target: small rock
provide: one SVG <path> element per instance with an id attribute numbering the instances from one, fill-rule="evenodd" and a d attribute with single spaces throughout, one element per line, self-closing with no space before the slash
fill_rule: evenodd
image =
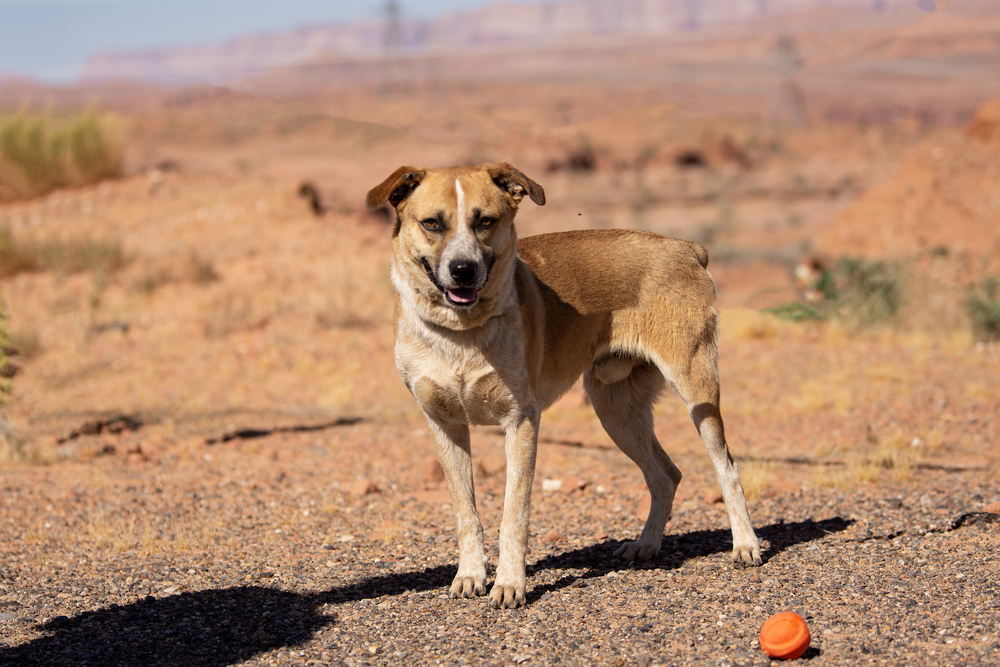
<path id="1" fill-rule="evenodd" d="M 584 489 L 586 487 L 587 483 L 580 478 L 573 475 L 567 475 L 562 477 L 561 481 L 562 483 L 559 490 L 566 494 L 570 494 L 575 491 Z"/>
<path id="2" fill-rule="evenodd" d="M 373 481 L 366 479 L 359 479 L 353 483 L 349 490 L 352 495 L 361 496 L 379 493 L 380 489 Z"/>
<path id="3" fill-rule="evenodd" d="M 724 501 L 724 496 L 720 491 L 714 490 L 710 490 L 704 493 L 703 498 L 704 503 L 710 505 L 721 503 Z"/>
<path id="4" fill-rule="evenodd" d="M 1000 514 L 1000 501 L 992 503 L 983 506 L 981 511 L 985 512 L 990 513 Z"/>
<path id="5" fill-rule="evenodd" d="M 543 540 L 546 543 L 553 543 L 565 541 L 565 537 L 559 532 L 554 530 L 550 530 L 544 535 Z"/>
<path id="6" fill-rule="evenodd" d="M 562 479 L 544 479 L 542 483 L 542 490 L 546 492 L 550 492 L 557 491 L 561 489 L 563 483 Z"/>
<path id="7" fill-rule="evenodd" d="M 436 457 L 428 457 L 423 460 L 422 467 L 423 478 L 426 483 L 435 484 L 443 482 L 445 478 L 443 469 L 439 461 Z"/>
<path id="8" fill-rule="evenodd" d="M 609 536 L 609 534 L 605 532 L 599 532 L 595 534 L 594 539 L 599 542 L 602 542 L 606 540 Z"/>

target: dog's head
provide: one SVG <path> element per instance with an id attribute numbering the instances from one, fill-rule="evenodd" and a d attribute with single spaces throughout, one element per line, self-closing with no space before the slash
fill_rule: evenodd
<path id="1" fill-rule="evenodd" d="M 545 204 L 544 190 L 539 185 L 507 163 L 433 169 L 401 167 L 367 194 L 366 203 L 369 209 L 376 209 L 389 202 L 396 208 L 397 219 L 394 235 L 393 281 L 402 298 L 410 298 L 425 319 L 453 329 L 465 329 L 480 325 L 488 318 L 504 310 L 511 295 L 510 279 L 516 256 L 516 234 L 513 222 L 519 204 L 525 195 L 537 204 Z"/>

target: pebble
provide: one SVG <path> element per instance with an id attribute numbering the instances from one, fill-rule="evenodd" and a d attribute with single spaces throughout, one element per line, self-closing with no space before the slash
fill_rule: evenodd
<path id="1" fill-rule="evenodd" d="M 366 479 L 357 479 L 351 486 L 349 492 L 355 496 L 362 496 L 380 493 L 379 487 L 373 481 Z"/>

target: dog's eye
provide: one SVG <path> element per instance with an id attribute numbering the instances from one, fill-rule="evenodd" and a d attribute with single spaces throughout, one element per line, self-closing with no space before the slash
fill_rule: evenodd
<path id="1" fill-rule="evenodd" d="M 480 220 L 480 226 L 485 229 L 489 229 L 496 225 L 497 221 L 495 218 L 486 217 L 482 217 Z"/>
<path id="2" fill-rule="evenodd" d="M 429 219 L 421 220 L 420 223 L 423 227 L 429 230 L 435 230 L 439 229 L 440 225 L 439 220 L 431 218 Z"/>

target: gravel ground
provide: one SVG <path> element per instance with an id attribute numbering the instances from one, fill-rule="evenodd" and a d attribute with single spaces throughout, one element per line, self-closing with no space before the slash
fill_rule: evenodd
<path id="1" fill-rule="evenodd" d="M 315 433 L 284 433 L 210 446 L 204 439 L 174 443 L 151 440 L 140 431 L 115 441 L 117 453 L 48 466 L 0 468 L 4 512 L 0 528 L 0 665 L 442 664 L 769 665 L 756 640 L 760 626 L 770 613 L 793 608 L 806 618 L 814 640 L 802 660 L 814 664 L 1000 664 L 1000 523 L 996 523 L 1000 480 L 992 471 L 915 469 L 904 482 L 885 476 L 878 483 L 829 487 L 787 483 L 809 479 L 807 465 L 779 465 L 774 488 L 750 503 L 752 518 L 767 546 L 765 564 L 757 570 L 733 570 L 728 562 L 731 539 L 702 454 L 696 448 L 674 457 L 689 470 L 658 559 L 634 568 L 611 559 L 613 550 L 642 527 L 635 513 L 642 500 L 641 476 L 623 456 L 611 449 L 541 445 L 539 474 L 578 462 L 568 489 L 544 492 L 538 482 L 534 500 L 527 608 L 501 611 L 490 608 L 486 599 L 450 600 L 445 595 L 456 565 L 450 508 L 426 458 L 430 446 L 400 447 L 404 440 L 422 440 L 416 424 L 359 423 Z M 499 455 L 488 442 L 477 451 L 480 506 L 492 550 L 502 501 Z"/>

